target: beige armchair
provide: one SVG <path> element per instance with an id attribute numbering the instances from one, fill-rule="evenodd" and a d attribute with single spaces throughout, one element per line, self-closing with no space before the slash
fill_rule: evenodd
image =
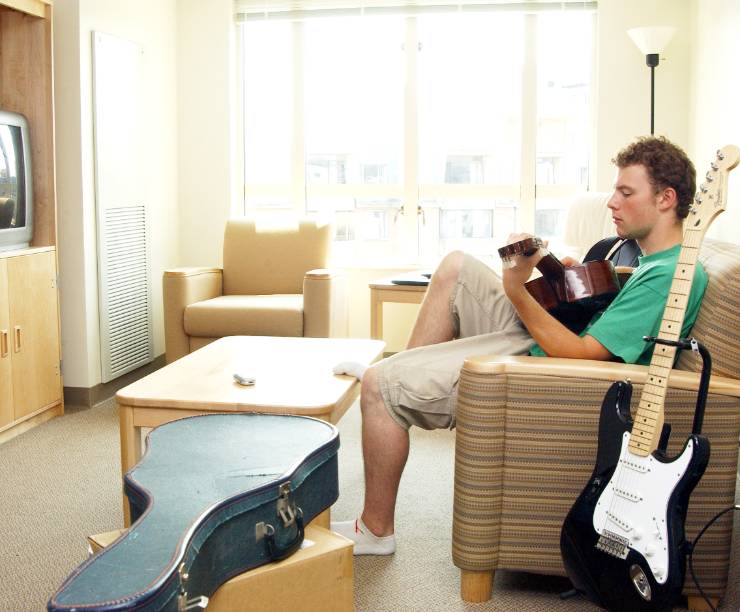
<path id="1" fill-rule="evenodd" d="M 224 235 L 223 268 L 180 268 L 165 271 L 163 281 L 166 359 L 169 363 L 223 336 L 240 335 L 327 337 L 343 337 L 347 335 L 347 310 L 344 277 L 327 269 L 332 234 L 330 225 L 307 219 L 298 219 L 291 226 L 263 227 L 253 219 L 234 219 L 227 222 Z"/>
<path id="2" fill-rule="evenodd" d="M 604 394 L 614 380 L 632 380 L 634 412 L 648 367 L 595 361 L 524 357 L 485 356 L 468 359 L 461 372 L 457 418 L 453 532 L 453 561 L 461 570 L 461 594 L 465 601 L 484 601 L 490 597 L 493 573 L 500 569 L 564 575 L 559 546 L 560 531 L 564 517 L 588 480 L 595 462 L 599 411 Z M 698 255 L 711 279 L 692 335 L 708 347 L 714 362 L 703 432 L 711 441 L 711 456 L 708 468 L 691 497 L 686 527 L 687 538 L 691 540 L 712 516 L 734 503 L 740 422 L 740 246 L 706 239 Z M 699 378 L 700 360 L 684 350 L 671 376 L 665 406 L 666 422 L 673 424 L 669 455 L 678 453 L 691 429 Z M 729 512 L 706 533 L 694 555 L 694 565 L 703 588 L 713 598 L 722 599 L 727 585 L 733 516 Z M 699 594 L 687 572 L 684 591 L 693 606 Z M 607 201 L 594 197 L 593 206 Z"/>

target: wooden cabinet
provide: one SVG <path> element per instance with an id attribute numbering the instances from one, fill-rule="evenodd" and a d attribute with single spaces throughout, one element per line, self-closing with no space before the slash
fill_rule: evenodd
<path id="1" fill-rule="evenodd" d="M 56 209 L 54 151 L 54 123 L 52 57 L 52 0 L 0 0 L 0 109 L 23 114 L 28 119 L 32 158 L 34 227 L 30 249 L 0 253 L 0 443 L 37 424 L 63 413 L 62 386 L 61 382 L 58 292 L 56 286 Z"/>
<path id="2" fill-rule="evenodd" d="M 10 328 L 8 293 L 7 265 L 5 259 L 0 259 L 0 429 L 12 422 L 14 418 L 14 411 L 12 401 L 12 373 L 11 369 Z"/>
<path id="3" fill-rule="evenodd" d="M 0 255 L 0 431 L 53 408 L 60 408 L 62 396 L 60 366 L 58 308 L 55 249 L 48 247 L 14 252 Z"/>
<path id="4" fill-rule="evenodd" d="M 44 250 L 36 253 L 7 258 L 9 318 L 11 337 L 12 390 L 14 411 L 14 419 L 18 420 L 61 401 L 58 311 L 55 254 L 53 250 Z"/>

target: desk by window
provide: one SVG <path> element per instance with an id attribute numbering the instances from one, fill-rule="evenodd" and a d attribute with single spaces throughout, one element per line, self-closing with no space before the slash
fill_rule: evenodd
<path id="1" fill-rule="evenodd" d="M 383 304 L 387 302 L 419 304 L 421 303 L 427 290 L 427 286 L 421 285 L 401 285 L 392 283 L 392 278 L 390 277 L 369 283 L 371 295 L 371 321 L 370 330 L 371 338 L 376 339 L 382 339 L 383 333 Z"/>

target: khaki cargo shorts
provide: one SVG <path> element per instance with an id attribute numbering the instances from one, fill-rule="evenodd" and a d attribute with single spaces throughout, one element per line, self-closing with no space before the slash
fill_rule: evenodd
<path id="1" fill-rule="evenodd" d="M 534 343 L 505 294 L 500 277 L 480 260 L 466 254 L 457 283 L 450 298 L 450 313 L 456 333 L 457 340 L 402 351 L 381 361 L 375 366 L 381 395 L 392 418 L 407 430 L 412 424 L 425 429 L 453 428 L 455 424 L 455 411 L 459 373 L 465 359 L 472 356 L 488 354 L 518 355 L 527 354 Z"/>

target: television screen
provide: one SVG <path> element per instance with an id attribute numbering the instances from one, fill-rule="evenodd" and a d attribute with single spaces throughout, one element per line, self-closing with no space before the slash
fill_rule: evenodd
<path id="1" fill-rule="evenodd" d="M 31 224 L 32 208 L 30 162 L 30 146 L 27 122 L 23 116 L 16 113 L 0 111 L 0 250 L 25 247 L 29 244 L 32 232 Z"/>

